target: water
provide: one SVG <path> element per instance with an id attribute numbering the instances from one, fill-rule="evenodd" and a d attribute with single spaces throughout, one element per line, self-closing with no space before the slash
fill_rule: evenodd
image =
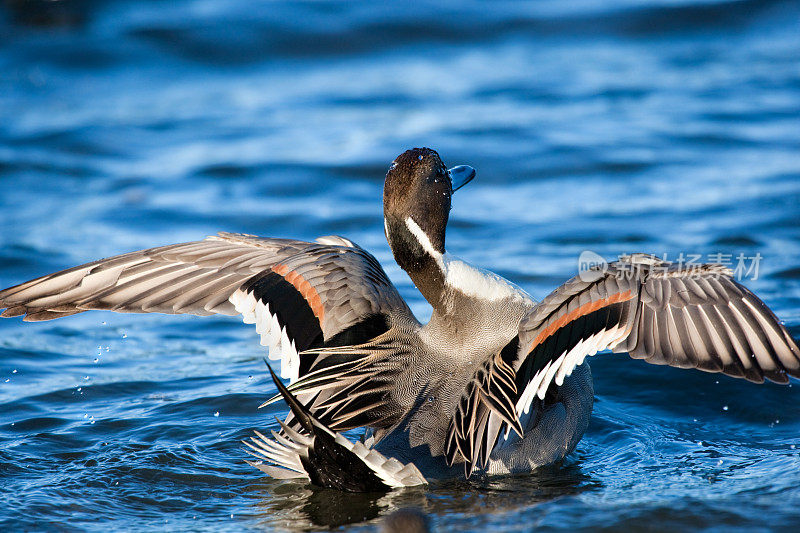
<path id="1" fill-rule="evenodd" d="M 479 177 L 455 195 L 448 240 L 450 251 L 512 279 L 539 299 L 576 272 L 578 254 L 589 249 L 609 259 L 626 252 L 713 254 L 762 258 L 745 281 L 776 311 L 796 338 L 800 336 L 800 69 L 799 5 L 794 2 L 601 1 L 520 3 L 438 2 L 382 6 L 372 2 L 236 2 L 231 0 L 6 2 L 0 8 L 0 285 L 5 286 L 98 257 L 201 237 L 222 230 L 310 239 L 323 234 L 342 233 L 374 252 L 420 319 L 430 315 L 424 301 L 393 262 L 383 236 L 379 195 L 388 163 L 408 146 L 434 146 L 448 164 L 475 165 Z M 787 530 L 800 524 L 800 386 L 755 385 L 715 375 L 652 366 L 618 355 L 593 358 L 596 404 L 590 429 L 566 465 L 533 475 L 439 485 L 377 497 L 346 495 L 266 478 L 245 464 L 241 441 L 255 429 L 272 429 L 285 407 L 255 408 L 276 391 L 265 375 L 256 332 L 232 319 L 89 313 L 49 323 L 0 322 L 0 528 L 4 530 L 313 530 L 337 527 L 369 530 L 396 507 L 415 506 L 427 512 L 438 530 Z"/>

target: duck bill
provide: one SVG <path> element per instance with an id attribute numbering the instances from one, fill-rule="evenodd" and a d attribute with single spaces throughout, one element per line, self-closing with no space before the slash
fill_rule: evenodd
<path id="1" fill-rule="evenodd" d="M 450 169 L 447 171 L 450 176 L 452 184 L 452 189 L 454 192 L 468 183 L 475 177 L 476 173 L 475 169 L 473 167 L 466 165 L 460 165 Z"/>

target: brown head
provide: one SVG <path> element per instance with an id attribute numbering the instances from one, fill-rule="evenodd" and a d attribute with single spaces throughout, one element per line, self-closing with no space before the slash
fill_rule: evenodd
<path id="1" fill-rule="evenodd" d="M 386 175 L 383 199 L 386 235 L 399 265 L 408 271 L 419 270 L 423 263 L 445 253 L 445 232 L 451 206 L 451 197 L 453 192 L 471 180 L 475 175 L 474 169 L 465 165 L 447 169 L 437 152 L 429 148 L 415 148 L 406 151 L 395 159 Z"/>

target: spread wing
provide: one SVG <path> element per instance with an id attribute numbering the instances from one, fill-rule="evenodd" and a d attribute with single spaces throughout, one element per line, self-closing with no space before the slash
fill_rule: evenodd
<path id="1" fill-rule="evenodd" d="M 322 358 L 317 353 L 301 358 L 299 353 L 309 349 L 363 343 L 387 331 L 398 317 L 416 320 L 374 257 L 363 249 L 340 237 L 323 237 L 313 243 L 240 234 L 221 233 L 201 241 L 170 245 L 121 255 L 85 264 L 52 274 L 0 291 L 0 307 L 3 317 L 24 316 L 26 321 L 49 320 L 89 310 L 207 315 L 215 314 L 242 315 L 244 322 L 255 324 L 263 345 L 270 347 L 270 359 L 281 359 L 281 375 L 294 381 L 318 367 Z"/>
<path id="2" fill-rule="evenodd" d="M 669 263 L 645 254 L 636 254 L 609 265 L 605 271 L 595 270 L 570 280 L 546 297 L 521 323 L 517 358 L 513 365 L 519 394 L 516 405 L 517 415 L 528 412 L 535 397 L 544 398 L 550 383 L 561 385 L 565 377 L 588 356 L 605 349 L 629 353 L 632 357 L 653 363 L 722 373 L 760 383 L 767 379 L 780 383 L 788 383 L 788 376 L 800 377 L 800 348 L 770 309 L 749 290 L 732 279 L 730 270 L 718 265 L 689 266 Z"/>
<path id="3" fill-rule="evenodd" d="M 668 263 L 646 254 L 637 254 L 608 265 L 606 270 L 591 271 L 568 281 L 540 302 L 521 322 L 518 336 L 480 369 L 465 390 L 449 428 L 445 451 L 449 465 L 463 457 L 467 477 L 476 467 L 485 467 L 491 452 L 512 429 L 518 433 L 530 422 L 533 402 L 544 400 L 551 382 L 561 386 L 565 378 L 590 355 L 609 348 L 652 363 L 722 373 L 760 383 L 766 379 L 786 384 L 789 376 L 800 377 L 800 349 L 785 328 L 763 302 L 747 289 L 732 279 L 730 270 L 718 265 L 688 266 Z"/>

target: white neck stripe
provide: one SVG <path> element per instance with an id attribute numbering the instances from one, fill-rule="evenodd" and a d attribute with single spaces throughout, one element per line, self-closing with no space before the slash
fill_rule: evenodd
<path id="1" fill-rule="evenodd" d="M 440 261 L 442 254 L 436 250 L 434 248 L 428 236 L 413 219 L 410 215 L 405 220 L 406 226 L 422 247 L 424 251 L 429 254 L 440 263 Z"/>

